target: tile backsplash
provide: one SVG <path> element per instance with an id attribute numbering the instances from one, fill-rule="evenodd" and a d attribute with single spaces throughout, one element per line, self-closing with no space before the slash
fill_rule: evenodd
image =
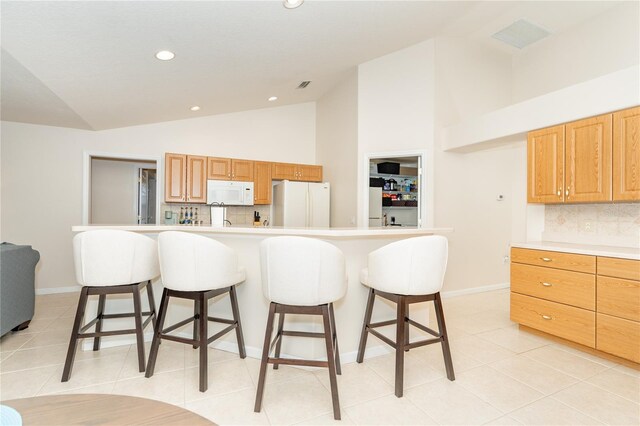
<path id="1" fill-rule="evenodd" d="M 234 225 L 253 225 L 253 215 L 254 211 L 260 212 L 261 221 L 270 220 L 270 205 L 259 205 L 257 206 L 231 206 L 227 207 L 227 219 Z M 210 208 L 206 205 L 180 204 L 161 204 L 160 223 L 165 224 L 164 219 L 165 211 L 171 211 L 176 213 L 178 220 L 181 207 L 189 207 L 193 208 L 194 216 L 196 207 L 198 212 L 198 220 L 201 220 L 203 226 L 210 226 Z"/>
<path id="2" fill-rule="evenodd" d="M 640 247 L 640 203 L 621 203 L 617 204 L 610 203 L 606 204 L 547 205 L 545 207 L 545 226 L 542 239 L 548 241 L 557 241 L 573 243 L 608 245 L 631 247 Z"/>

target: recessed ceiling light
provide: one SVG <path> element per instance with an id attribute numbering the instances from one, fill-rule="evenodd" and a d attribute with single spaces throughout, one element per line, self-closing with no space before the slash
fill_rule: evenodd
<path id="1" fill-rule="evenodd" d="M 268 98 L 268 101 L 275 101 L 279 98 L 276 96 L 272 96 Z"/>
<path id="2" fill-rule="evenodd" d="M 173 59 L 175 56 L 176 55 L 172 52 L 167 50 L 163 50 L 156 53 L 156 58 L 160 60 L 167 61 Z"/>
<path id="3" fill-rule="evenodd" d="M 283 6 L 288 9 L 294 9 L 302 5 L 304 1 L 305 0 L 283 0 Z"/>
<path id="4" fill-rule="evenodd" d="M 550 35 L 550 32 L 539 26 L 524 19 L 520 19 L 507 27 L 492 35 L 492 37 L 519 49 L 521 49 L 542 39 Z"/>
<path id="5" fill-rule="evenodd" d="M 199 111 L 200 109 L 200 107 L 198 106 L 194 106 L 190 107 L 190 110 L 193 111 Z"/>

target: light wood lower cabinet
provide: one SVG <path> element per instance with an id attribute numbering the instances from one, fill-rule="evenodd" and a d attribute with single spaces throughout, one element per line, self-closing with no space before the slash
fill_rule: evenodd
<path id="1" fill-rule="evenodd" d="M 551 251 L 533 250 L 517 248 L 511 249 L 511 258 L 513 262 L 573 271 L 594 274 L 596 269 L 596 261 L 594 256 L 590 256 L 577 254 Z"/>
<path id="2" fill-rule="evenodd" d="M 618 278 L 602 276 L 598 276 L 597 281 L 597 300 L 598 312 L 622 318 L 640 322 L 640 281 L 629 280 Z"/>
<path id="3" fill-rule="evenodd" d="M 604 314 L 597 313 L 597 349 L 635 362 L 640 364 L 640 322 L 628 320 Z"/>

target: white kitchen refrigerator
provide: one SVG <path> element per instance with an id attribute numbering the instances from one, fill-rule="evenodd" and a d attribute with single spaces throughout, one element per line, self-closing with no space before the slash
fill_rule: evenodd
<path id="1" fill-rule="evenodd" d="M 276 226 L 295 227 L 330 227 L 330 183 L 318 183 L 296 182 L 285 180 L 273 186 L 273 217 L 272 224 Z"/>
<path id="2" fill-rule="evenodd" d="M 369 187 L 369 227 L 383 227 L 382 199 L 382 188 L 376 187 Z"/>

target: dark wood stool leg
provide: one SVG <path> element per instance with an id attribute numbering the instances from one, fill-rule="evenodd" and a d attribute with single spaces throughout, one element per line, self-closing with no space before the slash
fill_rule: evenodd
<path id="1" fill-rule="evenodd" d="M 396 345 L 395 382 L 395 394 L 398 398 L 403 396 L 403 383 L 405 339 L 406 315 L 406 300 L 405 296 L 399 296 L 397 304 Z"/>
<path id="2" fill-rule="evenodd" d="M 64 368 L 61 382 L 68 382 L 72 369 L 76 351 L 78 338 L 86 306 L 88 295 L 88 287 L 83 287 L 81 290 L 76 315 L 74 321 Z"/>
<path id="3" fill-rule="evenodd" d="M 438 326 L 439 331 L 442 336 L 442 348 L 445 364 L 446 369 L 447 377 L 450 381 L 454 381 L 455 377 L 452 359 L 451 354 L 445 322 L 444 315 L 440 293 L 435 293 L 434 304 L 436 311 L 436 315 Z"/>
<path id="4" fill-rule="evenodd" d="M 196 299 L 195 301 L 194 299 L 194 310 L 193 333 L 193 340 L 199 342 L 199 325 L 200 305 L 200 301 Z M 194 350 L 195 349 L 199 347 L 199 344 L 195 344 L 192 346 Z"/>
<path id="5" fill-rule="evenodd" d="M 339 351 L 337 335 L 337 328 L 335 318 L 334 308 L 333 303 L 330 303 L 329 306 L 330 319 L 332 332 L 332 342 L 334 347 L 335 355 L 336 371 L 338 375 L 341 375 L 341 367 Z"/>
<path id="6" fill-rule="evenodd" d="M 233 318 L 237 325 L 236 329 L 236 333 L 239 351 L 240 358 L 246 358 L 246 352 L 239 310 L 236 290 L 235 286 L 231 286 L 229 291 L 230 295 L 230 300 L 233 314 Z"/>
<path id="7" fill-rule="evenodd" d="M 273 328 L 273 323 L 277 304 L 271 301 L 267 321 L 262 353 L 261 364 L 254 408 L 254 412 L 260 412 L 263 397 L 267 367 L 267 363 Z"/>
<path id="8" fill-rule="evenodd" d="M 199 328 L 199 381 L 200 383 L 199 388 L 201 392 L 205 392 L 208 387 L 208 300 L 205 296 L 204 292 L 201 292 L 199 301 L 200 305 Z"/>
<path id="9" fill-rule="evenodd" d="M 150 310 L 150 315 L 152 315 L 152 324 L 154 331 L 156 330 L 157 320 L 157 314 L 152 284 L 150 280 L 149 280 L 146 285 L 149 304 Z"/>
<path id="10" fill-rule="evenodd" d="M 96 323 L 95 332 L 97 333 L 101 332 L 102 328 L 102 324 L 103 318 L 106 295 L 104 294 L 100 294 L 99 297 L 98 307 L 97 314 L 98 321 Z M 94 338 L 93 351 L 98 351 L 100 348 L 100 337 L 98 336 Z"/>
<path id="11" fill-rule="evenodd" d="M 169 298 L 168 293 L 168 289 L 165 288 L 162 295 L 161 300 L 157 323 L 150 351 L 148 364 L 146 370 L 145 377 L 149 378 L 153 375 L 159 347 L 161 339 L 162 331 L 166 317 Z"/>
<path id="12" fill-rule="evenodd" d="M 136 334 L 137 346 L 139 369 L 140 373 L 145 371 L 145 353 L 143 331 L 143 325 L 142 315 L 140 295 L 140 290 L 138 285 L 132 285 L 131 287 L 133 296 L 134 314 Z"/>
<path id="13" fill-rule="evenodd" d="M 370 289 L 366 308 L 365 313 L 361 335 L 358 353 L 356 361 L 359 363 L 363 362 L 364 355 L 368 334 L 368 327 L 371 321 L 372 312 L 375 299 L 375 289 Z"/>
<path id="14" fill-rule="evenodd" d="M 410 327 L 408 322 L 410 314 L 410 307 L 409 303 L 405 303 L 405 314 L 404 335 L 404 343 L 405 345 L 409 345 L 410 341 Z M 406 347 L 405 352 L 407 352 L 410 350 Z"/>
<path id="15" fill-rule="evenodd" d="M 277 341 L 275 351 L 274 358 L 279 358 L 280 356 L 283 337 L 282 335 L 284 324 L 285 316 L 285 312 L 278 313 L 278 326 L 276 334 L 276 338 L 278 338 L 278 343 Z M 274 364 L 273 369 L 276 370 L 279 368 L 279 364 Z"/>
<path id="16" fill-rule="evenodd" d="M 340 406 L 338 392 L 336 371 L 335 356 L 334 349 L 331 323 L 330 318 L 330 314 L 328 305 L 322 305 L 322 312 L 324 328 L 324 332 L 326 347 L 330 382 L 333 406 L 334 420 L 341 420 L 340 410 Z"/>

